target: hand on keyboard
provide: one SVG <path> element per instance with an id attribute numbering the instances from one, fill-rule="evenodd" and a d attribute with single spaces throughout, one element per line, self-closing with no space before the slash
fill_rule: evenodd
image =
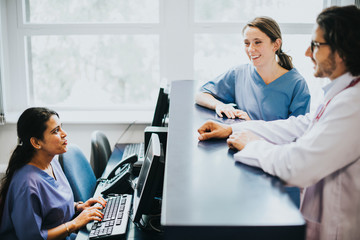
<path id="1" fill-rule="evenodd" d="M 102 206 L 102 208 L 106 208 L 105 207 L 107 203 L 107 202 L 103 197 L 99 196 L 95 198 L 91 198 L 84 203 L 78 204 L 76 207 L 76 212 L 80 212 L 84 210 L 89 207 L 93 206 L 95 204 L 97 206 Z"/>
<path id="2" fill-rule="evenodd" d="M 76 231 L 77 230 L 83 227 L 88 223 L 92 221 L 102 221 L 102 220 L 104 216 L 103 212 L 101 210 L 103 209 L 102 205 L 96 205 L 98 206 L 93 206 L 85 208 L 76 218 L 71 221 L 70 222 L 71 225 L 75 226 Z"/>
<path id="3" fill-rule="evenodd" d="M 95 221 L 92 226 L 89 236 L 90 239 L 105 239 L 107 238 L 125 236 L 126 232 L 131 204 L 132 195 L 123 194 L 108 198 L 107 204 L 103 211 L 104 215 L 101 221 Z"/>

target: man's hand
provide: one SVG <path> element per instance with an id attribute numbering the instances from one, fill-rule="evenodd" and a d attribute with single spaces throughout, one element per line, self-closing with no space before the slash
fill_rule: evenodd
<path id="1" fill-rule="evenodd" d="M 200 135 L 198 138 L 200 141 L 207 140 L 213 138 L 226 138 L 232 133 L 232 129 L 230 126 L 223 124 L 218 123 L 213 121 L 206 121 L 198 130 L 198 131 Z"/>
<path id="2" fill-rule="evenodd" d="M 228 143 L 229 148 L 237 150 L 241 150 L 249 143 L 256 140 L 260 140 L 261 138 L 255 134 L 249 131 L 246 131 L 242 132 L 237 132 L 233 134 L 231 134 L 227 140 L 227 145 Z"/>

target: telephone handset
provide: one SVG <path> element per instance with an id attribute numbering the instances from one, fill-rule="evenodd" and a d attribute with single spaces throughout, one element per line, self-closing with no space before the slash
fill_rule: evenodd
<path id="1" fill-rule="evenodd" d="M 127 192 L 130 188 L 129 178 L 131 174 L 132 168 L 132 164 L 138 160 L 137 156 L 138 155 L 134 154 L 119 162 L 112 170 L 109 174 L 106 181 L 105 182 L 104 188 L 101 194 L 106 195 L 110 194 L 111 193 L 127 193 Z"/>

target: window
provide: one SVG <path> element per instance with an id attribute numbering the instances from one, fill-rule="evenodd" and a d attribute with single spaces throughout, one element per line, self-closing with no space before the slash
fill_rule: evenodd
<path id="1" fill-rule="evenodd" d="M 305 0 L 294 0 L 290 1 L 284 0 L 262 0 L 258 1 L 246 0 L 238 1 L 240 0 L 195 0 L 195 22 L 246 22 L 252 19 L 256 16 L 269 16 L 275 19 L 279 23 L 308 23 L 312 24 L 318 13 L 322 9 L 323 3 L 322 1 Z"/>
<path id="2" fill-rule="evenodd" d="M 124 105 L 130 105 L 135 106 L 149 102 L 154 94 L 158 92 L 158 88 L 153 87 L 158 85 L 159 77 L 159 37 L 155 35 L 81 35 L 53 36 L 36 36 L 28 37 L 29 49 L 29 59 L 31 56 L 31 63 L 30 67 L 32 74 L 32 93 L 34 105 L 55 105 L 59 107 L 70 107 L 75 103 L 78 108 L 100 108 L 104 106 L 113 107 Z"/>
<path id="3" fill-rule="evenodd" d="M 154 0 L 85 0 L 81 1 L 65 0 L 60 1 L 56 0 L 24 0 L 25 8 L 26 22 L 29 23 L 159 23 L 159 0 Z"/>
<path id="4" fill-rule="evenodd" d="M 241 31 L 247 22 L 257 16 L 269 16 L 276 20 L 279 24 L 282 32 L 283 42 L 282 50 L 292 57 L 294 65 L 307 80 L 312 96 L 312 107 L 315 107 L 320 99 L 319 90 L 328 80 L 314 79 L 310 60 L 304 56 L 310 41 L 312 30 L 316 17 L 323 7 L 323 1 L 301 0 L 277 0 L 259 1 L 245 0 L 241 1 L 235 0 L 195 0 L 194 16 L 196 25 L 198 30 L 195 34 L 194 54 L 195 78 L 199 80 L 200 85 L 217 76 L 224 72 L 231 67 L 243 63 L 248 63 L 249 61 L 244 51 L 242 35 Z"/>
<path id="5" fill-rule="evenodd" d="M 99 1 L 93 0 L 85 1 L 29 0 L 24 1 L 25 22 L 22 26 L 26 29 L 39 26 L 48 29 L 39 35 L 32 31 L 24 36 L 26 40 L 27 68 L 30 83 L 29 92 L 30 103 L 34 105 L 48 105 L 62 108 L 93 109 L 128 107 L 140 107 L 149 106 L 157 92 L 160 78 L 159 71 L 159 35 L 154 27 L 146 34 L 140 29 L 131 32 L 121 31 L 120 29 L 136 27 L 141 23 L 152 24 L 159 24 L 159 0 L 133 0 L 119 1 L 113 0 Z M 112 25 L 120 30 L 114 31 L 105 30 L 103 33 L 99 28 L 111 28 Z M 80 31 L 78 24 L 84 24 L 84 32 Z M 67 31 L 77 27 L 79 31 Z"/>
<path id="6" fill-rule="evenodd" d="M 199 85 L 217 76 L 232 66 L 249 62 L 243 50 L 241 30 L 245 24 L 256 16 L 265 15 L 272 17 L 280 24 L 283 36 L 283 50 L 292 56 L 295 66 L 307 80 L 314 100 L 318 89 L 325 81 L 313 80 L 311 62 L 303 55 L 309 43 L 314 21 L 316 16 L 329 1 L 325 0 L 262 0 L 258 1 L 246 0 L 196 0 L 178 1 L 156 0 L 84 0 L 80 1 L 62 0 L 6 0 L 7 45 L 3 47 L 8 50 L 8 78 L 5 83 L 7 110 L 12 111 L 20 111 L 29 106 L 42 105 L 64 110 L 122 110 L 126 109 L 153 110 L 160 85 L 167 81 L 182 79 L 196 79 Z"/>
<path id="7" fill-rule="evenodd" d="M 3 53 L 3 49 L 2 38 L 0 38 L 0 125 L 4 125 L 6 121 L 5 120 L 4 98 L 4 92 L 3 83 L 4 79 L 3 68 L 3 58 L 4 54 Z M 1 22 L 2 24 L 3 18 L 2 3 L 0 3 L 0 36 L 3 36 L 3 28 Z"/>

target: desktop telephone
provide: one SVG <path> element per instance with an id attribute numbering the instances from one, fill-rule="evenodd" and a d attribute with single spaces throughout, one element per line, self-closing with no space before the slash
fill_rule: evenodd
<path id="1" fill-rule="evenodd" d="M 132 164 L 137 161 L 137 156 L 138 155 L 134 154 L 119 162 L 112 170 L 107 177 L 104 183 L 104 188 L 100 194 L 107 195 L 111 193 L 127 193 L 131 189 L 130 178 L 132 170 Z"/>

